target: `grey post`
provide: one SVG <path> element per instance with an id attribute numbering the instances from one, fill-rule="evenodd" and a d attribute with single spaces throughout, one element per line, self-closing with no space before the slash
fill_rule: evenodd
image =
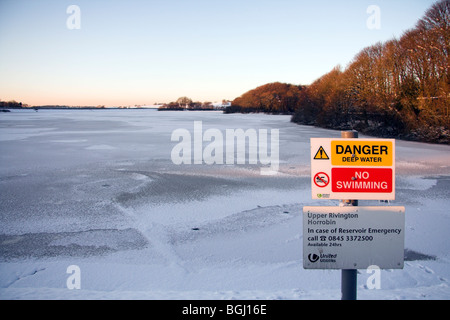
<path id="1" fill-rule="evenodd" d="M 342 292 L 341 300 L 357 300 L 357 269 L 343 269 L 341 272 L 341 294 Z M 341 138 L 358 138 L 358 132 L 354 131 L 341 131 Z M 358 206 L 358 200 L 344 199 L 346 200 L 342 200 L 345 206 Z"/>

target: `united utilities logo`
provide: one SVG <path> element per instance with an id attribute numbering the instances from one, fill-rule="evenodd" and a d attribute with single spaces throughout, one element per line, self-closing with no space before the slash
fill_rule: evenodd
<path id="1" fill-rule="evenodd" d="M 320 255 L 314 254 L 315 253 L 310 253 L 308 256 L 308 260 L 313 263 L 317 262 L 317 261 L 325 263 L 326 262 L 336 262 L 337 254 L 326 254 L 320 253 Z"/>
<path id="2" fill-rule="evenodd" d="M 320 262 L 331 262 L 335 263 L 336 262 L 337 254 L 325 254 L 321 253 L 320 256 Z"/>

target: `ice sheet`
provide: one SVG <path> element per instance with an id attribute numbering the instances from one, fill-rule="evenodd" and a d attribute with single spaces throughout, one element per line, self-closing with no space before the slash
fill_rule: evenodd
<path id="1" fill-rule="evenodd" d="M 314 137 L 339 137 L 341 132 L 291 124 L 289 116 L 225 114 L 218 112 L 160 112 L 153 110 L 42 110 L 38 112 L 14 111 L 0 116 L 0 299 L 232 299 L 340 299 L 340 271 L 306 271 L 302 267 L 302 206 L 307 205 L 339 205 L 335 200 L 312 201 L 310 191 L 309 138 Z M 368 290 L 366 283 L 369 275 L 362 269 L 358 277 L 358 298 L 364 299 L 450 299 L 448 284 L 450 277 L 448 233 L 450 225 L 450 146 L 397 141 L 397 198 L 390 204 L 406 206 L 406 247 L 411 260 L 405 262 L 404 270 L 382 270 L 380 290 Z M 182 127 L 193 133 L 194 121 L 202 121 L 203 129 L 280 129 L 280 168 L 277 176 L 260 176 L 260 165 L 174 165 L 169 156 L 176 142 L 171 141 L 171 132 Z M 81 272 L 81 290 L 69 290 L 66 285 L 69 265 L 79 265 Z M 361 205 L 378 203 L 361 201 Z"/>

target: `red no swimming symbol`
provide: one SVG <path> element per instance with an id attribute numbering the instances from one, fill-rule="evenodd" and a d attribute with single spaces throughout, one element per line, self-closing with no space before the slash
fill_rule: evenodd
<path id="1" fill-rule="evenodd" d="M 318 172 L 314 177 L 314 182 L 316 186 L 321 188 L 325 187 L 329 184 L 330 180 L 329 176 L 325 173 L 323 172 Z"/>

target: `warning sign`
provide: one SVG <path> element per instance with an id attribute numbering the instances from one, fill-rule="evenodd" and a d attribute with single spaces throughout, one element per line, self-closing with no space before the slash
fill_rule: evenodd
<path id="1" fill-rule="evenodd" d="M 351 140 L 337 140 L 331 141 L 331 151 L 332 165 L 343 166 L 392 166 L 393 160 L 393 144 L 391 140 L 361 141 L 357 139 Z"/>
<path id="2" fill-rule="evenodd" d="M 392 174 L 392 169 L 376 168 L 332 168 L 332 178 L 333 176 L 332 192 L 359 192 L 388 193 L 392 192 L 392 183 L 393 179 Z"/>
<path id="3" fill-rule="evenodd" d="M 311 186 L 313 199 L 343 199 L 366 200 L 395 200 L 395 139 L 365 139 L 331 138 L 311 138 Z"/>
<path id="4" fill-rule="evenodd" d="M 322 146 L 321 145 L 317 152 L 314 158 L 314 160 L 328 160 L 330 159 Z"/>

